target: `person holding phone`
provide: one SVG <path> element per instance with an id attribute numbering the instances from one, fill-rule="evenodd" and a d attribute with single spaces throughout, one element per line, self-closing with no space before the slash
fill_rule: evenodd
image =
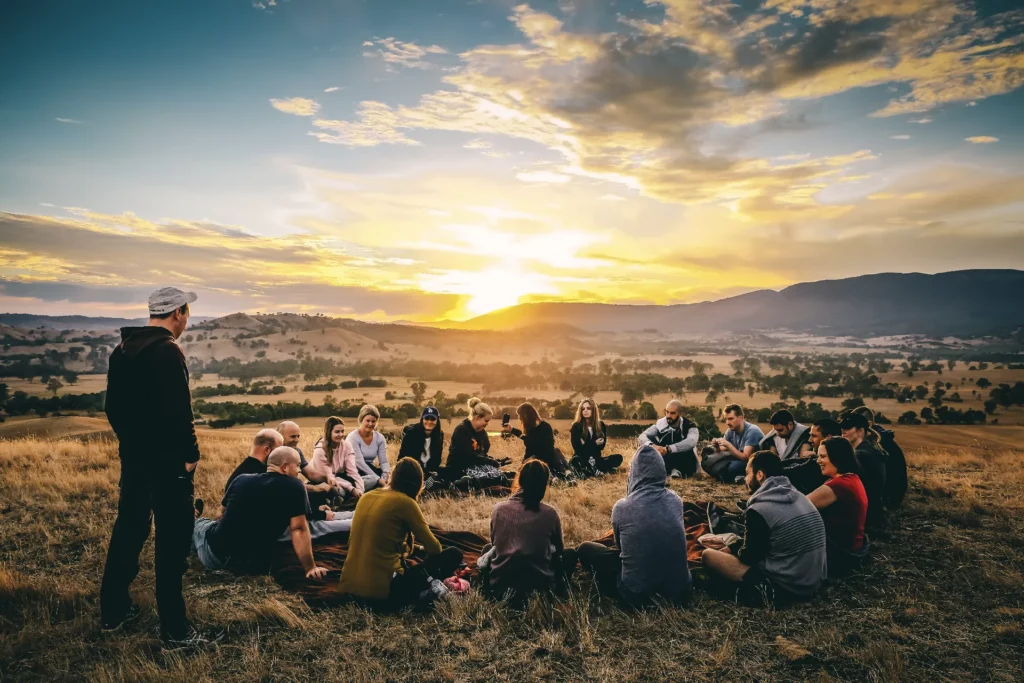
<path id="1" fill-rule="evenodd" d="M 599 408 L 593 398 L 585 398 L 578 404 L 575 420 L 571 427 L 570 438 L 573 451 L 570 467 L 581 479 L 613 472 L 624 462 L 621 454 L 602 456 L 606 443 L 607 426 L 601 421 Z"/>
<path id="2" fill-rule="evenodd" d="M 545 463 L 550 470 L 551 474 L 560 479 L 565 479 L 568 469 L 568 465 L 560 450 L 555 447 L 553 430 L 549 423 L 543 420 L 534 406 L 528 402 L 520 405 L 517 409 L 517 413 L 522 429 L 514 428 L 507 424 L 502 425 L 502 434 L 508 434 L 520 438 L 524 443 L 525 447 L 524 460 L 535 459 Z"/>
<path id="3" fill-rule="evenodd" d="M 453 483 L 467 478 L 481 480 L 501 480 L 505 478 L 500 468 L 511 463 L 508 459 L 497 460 L 489 456 L 490 440 L 486 430 L 493 416 L 493 410 L 478 398 L 474 397 L 468 400 L 469 416 L 453 430 L 445 471 L 446 478 Z M 463 485 L 473 486 L 471 482 Z"/>

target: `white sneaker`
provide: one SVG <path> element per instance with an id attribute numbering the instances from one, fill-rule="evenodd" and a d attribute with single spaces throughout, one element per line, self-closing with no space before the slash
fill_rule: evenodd
<path id="1" fill-rule="evenodd" d="M 682 478 L 682 473 L 677 469 L 673 469 L 670 473 L 670 477 L 673 479 L 678 479 Z"/>

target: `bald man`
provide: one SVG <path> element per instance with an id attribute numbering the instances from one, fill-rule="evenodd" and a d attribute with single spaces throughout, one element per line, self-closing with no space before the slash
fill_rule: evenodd
<path id="1" fill-rule="evenodd" d="M 307 493 L 312 495 L 313 499 L 320 501 L 324 498 L 323 494 L 331 492 L 334 483 L 310 466 L 302 451 L 298 446 L 301 438 L 301 427 L 296 422 L 287 420 L 280 423 L 277 430 L 283 437 L 283 445 L 292 448 L 298 453 L 300 460 L 300 470 L 307 481 L 306 487 Z"/>
<path id="2" fill-rule="evenodd" d="M 289 534 L 296 553 L 308 579 L 322 579 L 327 569 L 316 566 L 313 555 L 310 531 L 306 518 L 309 513 L 309 502 L 302 482 L 298 479 L 300 459 L 297 450 L 281 445 L 268 454 L 266 473 L 239 475 L 227 489 L 222 504 L 224 509 L 221 518 L 216 521 L 203 518 L 196 520 L 193 545 L 201 561 L 207 569 L 231 568 L 239 571 L 264 573 L 268 572 L 275 542 L 284 534 Z"/>
<path id="3" fill-rule="evenodd" d="M 639 439 L 640 446 L 650 445 L 665 458 L 666 472 L 674 479 L 695 474 L 698 466 L 696 449 L 699 439 L 699 431 L 696 424 L 682 415 L 684 407 L 681 401 L 673 399 L 667 403 L 664 417 L 642 434 Z"/>
<path id="4" fill-rule="evenodd" d="M 271 429 L 262 429 L 255 435 L 249 454 L 236 468 L 229 477 L 225 486 L 225 492 L 239 475 L 246 474 L 260 474 L 267 471 L 267 463 L 269 456 L 273 450 L 284 445 L 282 436 L 278 431 Z"/>

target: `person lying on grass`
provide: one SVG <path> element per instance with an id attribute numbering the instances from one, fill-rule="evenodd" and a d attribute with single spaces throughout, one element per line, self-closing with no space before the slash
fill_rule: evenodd
<path id="1" fill-rule="evenodd" d="M 754 605 L 777 606 L 790 601 L 808 599 L 814 595 L 826 577 L 826 533 L 822 517 L 808 498 L 795 489 L 785 475 L 780 457 L 771 451 L 763 450 L 754 454 L 747 462 L 746 483 L 752 493 L 744 512 L 745 532 L 741 547 L 735 551 L 728 547 L 705 549 L 702 554 L 703 563 L 712 579 L 724 580 L 739 602 Z"/>
<path id="2" fill-rule="evenodd" d="M 219 520 L 200 518 L 195 521 L 192 545 L 200 560 L 207 569 L 225 568 L 248 573 L 265 573 L 269 571 L 274 544 L 285 534 L 289 534 L 296 553 L 308 579 L 322 579 L 327 570 L 315 564 L 307 515 L 311 513 L 305 486 L 299 478 L 300 459 L 298 453 L 290 447 L 282 446 L 274 450 L 267 459 L 267 473 L 239 475 L 227 489 L 223 502 L 224 512 Z M 314 522 L 326 526 L 341 522 Z M 333 513 L 327 512 L 327 517 L 333 520 Z"/>
<path id="3" fill-rule="evenodd" d="M 418 461 L 403 457 L 394 467 L 389 485 L 366 493 L 359 499 L 352 522 L 348 553 L 343 566 L 339 589 L 366 605 L 391 611 L 416 603 L 424 592 L 429 591 L 431 580 L 442 580 L 452 575 L 462 562 L 462 552 L 456 548 L 443 548 L 427 525 L 417 501 L 423 487 L 423 471 Z M 429 557 L 416 567 L 407 567 L 406 558 L 417 545 L 421 545 Z"/>
<path id="4" fill-rule="evenodd" d="M 643 445 L 636 453 L 630 467 L 627 496 L 615 503 L 611 519 L 617 550 L 594 542 L 585 542 L 576 549 L 580 565 L 592 573 L 602 594 L 620 598 L 629 605 L 637 607 L 646 605 L 657 599 L 678 603 L 687 603 L 691 593 L 692 581 L 687 562 L 687 548 L 682 499 L 666 486 L 665 457 L 651 446 Z"/>

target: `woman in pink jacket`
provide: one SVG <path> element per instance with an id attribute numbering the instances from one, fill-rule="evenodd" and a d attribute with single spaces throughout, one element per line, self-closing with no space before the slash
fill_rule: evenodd
<path id="1" fill-rule="evenodd" d="M 350 444 L 345 441 L 345 425 L 341 418 L 332 416 L 325 421 L 324 434 L 315 444 L 310 466 L 327 479 L 342 498 L 354 497 L 359 498 L 364 492 L 364 483 L 356 464 L 356 455 Z"/>

